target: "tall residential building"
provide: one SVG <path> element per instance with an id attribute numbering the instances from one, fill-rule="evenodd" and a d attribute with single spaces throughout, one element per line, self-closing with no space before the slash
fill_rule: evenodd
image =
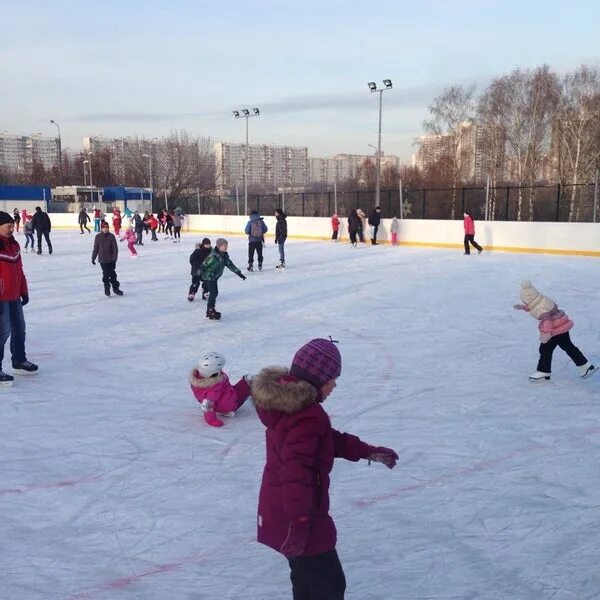
<path id="1" fill-rule="evenodd" d="M 356 178 L 360 168 L 364 165 L 365 161 L 370 160 L 374 165 L 376 161 L 376 157 L 371 154 L 366 155 L 339 154 L 331 158 L 310 158 L 308 164 L 308 175 L 310 183 L 317 183 L 332 184 Z M 381 168 L 383 169 L 387 166 L 399 168 L 399 160 L 397 156 L 393 155 L 382 155 L 381 160 Z"/>
<path id="2" fill-rule="evenodd" d="M 112 165 L 115 174 L 124 181 L 126 174 L 126 153 L 128 144 L 132 143 L 132 138 L 111 138 L 100 136 L 88 136 L 83 138 L 83 148 L 85 153 L 91 152 L 97 154 L 107 151 L 110 153 Z"/>
<path id="3" fill-rule="evenodd" d="M 0 166 L 13 173 L 22 174 L 28 174 L 32 172 L 34 163 L 40 163 L 46 171 L 59 166 L 59 147 L 58 138 L 43 136 L 38 133 L 28 136 L 22 136 L 0 132 Z"/>
<path id="4" fill-rule="evenodd" d="M 248 167 L 247 174 L 249 187 L 260 187 L 269 191 L 274 191 L 282 187 L 300 188 L 306 185 L 308 181 L 308 149 L 304 147 L 261 145 L 248 145 Z M 235 143 L 217 142 L 215 146 L 216 176 L 217 188 L 220 192 L 234 190 L 237 184 L 242 189 L 244 177 L 245 144 Z"/>

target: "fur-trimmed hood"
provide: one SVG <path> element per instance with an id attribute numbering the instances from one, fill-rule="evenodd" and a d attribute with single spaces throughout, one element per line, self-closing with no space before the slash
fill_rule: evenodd
<path id="1" fill-rule="evenodd" d="M 308 382 L 289 376 L 289 369 L 282 367 L 267 367 L 259 372 L 252 380 L 252 398 L 262 420 L 261 411 L 275 411 L 286 414 L 292 414 L 317 403 L 317 389 Z"/>
<path id="2" fill-rule="evenodd" d="M 189 381 L 192 386 L 198 388 L 210 388 L 216 385 L 225 381 L 228 381 L 228 377 L 223 371 L 216 375 L 206 378 L 202 377 L 199 373 L 197 369 L 193 369 L 189 376 Z"/>

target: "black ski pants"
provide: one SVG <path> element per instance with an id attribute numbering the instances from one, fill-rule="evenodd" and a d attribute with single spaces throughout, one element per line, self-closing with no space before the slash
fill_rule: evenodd
<path id="1" fill-rule="evenodd" d="M 207 309 L 214 309 L 216 305 L 216 299 L 219 294 L 217 280 L 213 281 L 208 281 L 204 282 L 208 291 L 209 295 L 207 303 Z"/>
<path id="2" fill-rule="evenodd" d="M 549 341 L 544 343 L 540 344 L 539 348 L 540 356 L 538 363 L 537 370 L 544 373 L 551 373 L 551 367 L 553 351 L 558 346 L 569 356 L 578 367 L 583 365 L 588 361 L 583 354 L 571 341 L 569 331 L 565 333 L 551 337 Z"/>
<path id="3" fill-rule="evenodd" d="M 88 228 L 86 223 L 80 223 L 80 230 L 83 235 L 83 233 L 84 227 L 88 233 L 90 233 L 90 229 Z"/>
<path id="4" fill-rule="evenodd" d="M 346 585 L 345 577 L 336 549 L 332 551 L 313 556 L 304 556 L 288 559 L 291 571 L 290 576 L 292 584 L 293 600 L 344 600 Z"/>
<path id="5" fill-rule="evenodd" d="M 202 285 L 202 289 L 203 293 L 208 293 L 207 282 L 201 280 L 199 276 L 192 275 L 192 281 L 191 285 L 189 289 L 189 294 L 193 294 L 195 295 L 198 291 L 201 283 Z"/>
<path id="6" fill-rule="evenodd" d="M 117 275 L 115 270 L 116 266 L 116 262 L 110 262 L 108 263 L 100 263 L 101 268 L 103 274 L 102 279 L 105 289 L 110 289 L 111 285 L 114 291 L 120 289 L 120 284 L 117 279 Z"/>
<path id="7" fill-rule="evenodd" d="M 331 240 L 337 240 L 338 238 L 338 230 L 334 230 L 332 236 Z"/>
<path id="8" fill-rule="evenodd" d="M 174 226 L 174 238 L 177 239 L 181 239 L 181 234 L 180 234 L 182 226 Z"/>
<path id="9" fill-rule="evenodd" d="M 37 230 L 37 238 L 38 254 L 42 254 L 42 235 L 47 243 L 48 249 L 49 254 L 52 254 L 52 250 L 53 250 L 48 231 L 43 231 Z"/>
<path id="10" fill-rule="evenodd" d="M 465 234 L 464 239 L 464 244 L 465 252 L 466 254 L 470 254 L 470 248 L 469 243 L 475 247 L 478 251 L 482 251 L 482 247 L 474 240 L 474 234 Z"/>
<path id="11" fill-rule="evenodd" d="M 143 241 L 142 237 L 143 233 L 143 226 L 135 229 L 136 237 L 136 244 L 141 245 L 143 245 Z"/>
<path id="12" fill-rule="evenodd" d="M 248 262 L 249 266 L 252 266 L 254 261 L 254 254 L 256 251 L 259 266 L 262 266 L 263 262 L 263 241 L 255 241 L 249 242 L 248 251 Z"/>

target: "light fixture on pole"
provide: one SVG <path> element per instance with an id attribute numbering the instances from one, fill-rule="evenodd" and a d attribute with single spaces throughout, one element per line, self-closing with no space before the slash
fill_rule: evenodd
<path id="1" fill-rule="evenodd" d="M 245 214 L 248 215 L 248 174 L 249 152 L 248 129 L 248 119 L 251 117 L 255 117 L 260 116 L 260 110 L 257 108 L 253 108 L 251 114 L 248 109 L 234 110 L 233 112 L 234 118 L 246 118 L 246 133 L 243 169 L 244 189 L 244 200 Z"/>
<path id="2" fill-rule="evenodd" d="M 63 184 L 63 177 L 62 154 L 62 144 L 60 128 L 59 124 L 54 120 L 50 120 L 50 123 L 55 125 L 58 130 L 58 143 L 59 165 L 60 181 L 61 187 Z"/>
<path id="3" fill-rule="evenodd" d="M 89 166 L 90 188 L 90 198 L 92 205 L 94 205 L 93 194 L 92 170 L 92 152 L 90 151 L 86 153 L 89 157 L 89 161 L 88 162 Z"/>
<path id="4" fill-rule="evenodd" d="M 378 92 L 380 96 L 379 101 L 379 111 L 378 134 L 378 142 L 376 160 L 376 191 L 375 206 L 380 206 L 380 184 L 381 162 L 381 141 L 382 119 L 382 96 L 383 92 L 392 88 L 392 81 L 389 79 L 383 79 L 383 88 L 378 89 L 376 83 L 372 81 L 367 83 L 371 93 Z"/>
<path id="5" fill-rule="evenodd" d="M 152 210 L 153 189 L 153 185 L 152 168 L 153 159 L 152 155 L 148 154 L 141 155 L 145 158 L 149 159 L 150 184 L 150 190 L 151 210 Z"/>

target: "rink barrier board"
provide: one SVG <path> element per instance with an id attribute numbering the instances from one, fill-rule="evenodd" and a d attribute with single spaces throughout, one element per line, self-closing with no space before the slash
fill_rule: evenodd
<path id="1" fill-rule="evenodd" d="M 600 224 L 584 223 L 483 222 L 477 221 L 476 240 L 483 246 L 484 251 L 600 257 Z M 400 220 L 399 246 L 430 248 L 462 249 L 463 227 L 462 220 L 446 221 Z M 184 232 L 213 235 L 245 236 L 242 232 L 248 218 L 243 216 L 204 215 L 189 215 L 183 227 Z M 288 217 L 288 238 L 293 239 L 331 241 L 330 218 Z M 79 230 L 76 213 L 50 213 L 54 229 Z M 378 245 L 391 245 L 389 238 L 389 219 L 384 219 L 378 235 Z M 266 215 L 265 220 L 269 228 L 267 238 L 272 240 L 275 227 L 275 217 Z M 344 222 L 339 240 L 348 243 L 347 229 Z M 511 237 L 515 237 L 515 245 L 507 245 Z M 201 219 L 201 227 L 197 226 L 197 220 Z M 461 243 L 450 241 L 460 239 Z M 495 237 L 498 243 L 492 243 Z M 526 244 L 531 238 L 531 245 Z M 543 244 L 548 240 L 548 245 Z"/>

